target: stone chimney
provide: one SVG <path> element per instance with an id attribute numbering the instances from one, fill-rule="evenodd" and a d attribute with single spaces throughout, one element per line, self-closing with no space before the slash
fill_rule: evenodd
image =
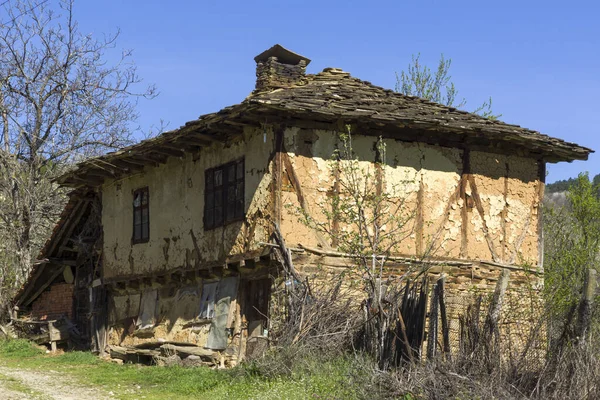
<path id="1" fill-rule="evenodd" d="M 258 91 L 267 90 L 278 88 L 289 87 L 300 82 L 304 79 L 306 67 L 311 60 L 284 48 L 281 45 L 277 44 L 263 52 L 254 58 L 257 64 L 256 71 L 256 77 L 257 77 L 255 89 Z"/>

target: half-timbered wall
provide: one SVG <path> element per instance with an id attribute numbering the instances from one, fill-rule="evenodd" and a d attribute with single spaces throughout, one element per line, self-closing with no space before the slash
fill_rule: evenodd
<path id="1" fill-rule="evenodd" d="M 539 265 L 539 209 L 543 192 L 543 165 L 534 159 L 457 149 L 385 139 L 386 157 L 383 169 L 383 189 L 403 200 L 407 209 L 415 211 L 407 228 L 411 230 L 395 251 L 400 255 L 413 256 L 426 254 L 437 257 L 472 260 L 483 260 L 509 264 L 528 264 L 534 266 Z M 288 129 L 285 133 L 282 180 L 282 230 L 290 246 L 300 245 L 326 248 L 332 245 L 329 239 L 298 222 L 297 213 L 300 207 L 316 218 L 323 218 L 322 209 L 331 205 L 327 198 L 336 190 L 336 164 L 331 161 L 336 145 L 337 136 L 334 132 L 303 129 Z M 360 167 L 373 172 L 377 137 L 354 134 L 352 146 L 361 162 Z"/>
<path id="2" fill-rule="evenodd" d="M 235 306 L 228 308 L 227 328 L 233 331 L 228 346 L 236 346 L 238 355 L 251 334 L 252 322 L 243 310 L 247 305 L 246 293 L 257 272 L 242 263 L 226 265 L 227 261 L 241 255 L 256 260 L 252 253 L 265 255 L 265 243 L 270 241 L 273 221 L 277 221 L 288 246 L 294 249 L 294 261 L 300 274 L 309 275 L 339 272 L 352 264 L 347 258 L 329 257 L 336 249 L 330 239 L 306 227 L 298 218 L 298 209 L 303 209 L 317 219 L 323 218 L 323 210 L 336 187 L 339 173 L 332 156 L 338 144 L 338 135 L 331 131 L 291 128 L 247 129 L 243 138 L 226 146 L 218 144 L 182 159 L 171 157 L 164 165 L 144 169 L 143 173 L 107 183 L 102 187 L 104 240 L 103 257 L 105 283 L 116 281 L 109 303 L 109 344 L 131 344 L 159 338 L 207 345 L 211 326 L 198 314 L 206 285 L 226 277 L 239 277 Z M 487 292 L 494 286 L 502 264 L 539 264 L 539 202 L 543 188 L 543 165 L 532 159 L 385 139 L 386 155 L 383 167 L 377 171 L 382 188 L 405 202 L 405 207 L 414 211 L 409 233 L 395 250 L 398 256 L 410 257 L 428 252 L 433 258 L 465 260 L 452 264 L 437 263 L 431 273 L 447 273 L 450 315 L 460 312 L 463 297 L 473 288 Z M 203 225 L 205 170 L 236 160 L 245 156 L 245 220 L 206 231 Z M 132 200 L 134 190 L 148 186 L 150 199 L 150 241 L 132 245 Z M 362 168 L 375 172 L 376 137 L 356 134 L 351 138 Z M 525 273 L 512 266 L 515 294 L 531 284 Z M 152 293 L 153 320 L 144 322 L 143 298 Z M 139 336 L 146 323 L 154 326 L 150 336 Z M 481 266 L 480 261 L 495 262 L 497 266 Z M 256 336 L 269 326 L 254 329 Z M 403 262 L 399 261 L 397 267 L 403 269 Z"/>

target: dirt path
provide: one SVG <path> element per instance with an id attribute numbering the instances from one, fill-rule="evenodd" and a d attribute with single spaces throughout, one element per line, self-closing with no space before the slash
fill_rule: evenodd
<path id="1" fill-rule="evenodd" d="M 46 399 L 53 400 L 78 400 L 82 399 L 86 400 L 90 399 L 107 400 L 115 398 L 98 388 L 87 387 L 75 384 L 69 376 L 55 371 L 41 371 L 9 368 L 0 366 L 0 398 L 3 400 Z"/>

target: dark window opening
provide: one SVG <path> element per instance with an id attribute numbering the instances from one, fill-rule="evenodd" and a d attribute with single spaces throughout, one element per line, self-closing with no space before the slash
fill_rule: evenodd
<path id="1" fill-rule="evenodd" d="M 205 194 L 204 225 L 205 229 L 211 229 L 222 226 L 228 223 L 242 219 L 244 216 L 244 179 L 245 175 L 244 162 L 244 158 L 215 168 L 207 169 L 205 173 Z"/>
<path id="2" fill-rule="evenodd" d="M 132 241 L 134 244 L 148 242 L 149 238 L 149 195 L 148 186 L 134 191 L 133 200 L 133 234 Z"/>

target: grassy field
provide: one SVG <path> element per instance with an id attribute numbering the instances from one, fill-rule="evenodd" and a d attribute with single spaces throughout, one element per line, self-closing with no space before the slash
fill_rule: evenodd
<path id="1" fill-rule="evenodd" d="M 70 379 L 77 384 L 96 387 L 116 398 L 129 399 L 332 399 L 351 399 L 364 398 L 357 389 L 361 387 L 360 374 L 356 370 L 357 361 L 346 357 L 325 361 L 295 360 L 292 367 L 285 367 L 293 355 L 257 364 L 250 364 L 229 370 L 215 370 L 205 367 L 192 368 L 127 365 L 119 365 L 101 360 L 90 353 L 80 352 L 70 352 L 59 355 L 48 355 L 26 341 L 20 340 L 0 341 L 0 366 L 10 368 L 41 372 L 49 371 L 65 374 L 65 381 Z M 5 378 L 5 383 L 13 390 L 25 389 L 19 387 L 20 382 Z"/>

